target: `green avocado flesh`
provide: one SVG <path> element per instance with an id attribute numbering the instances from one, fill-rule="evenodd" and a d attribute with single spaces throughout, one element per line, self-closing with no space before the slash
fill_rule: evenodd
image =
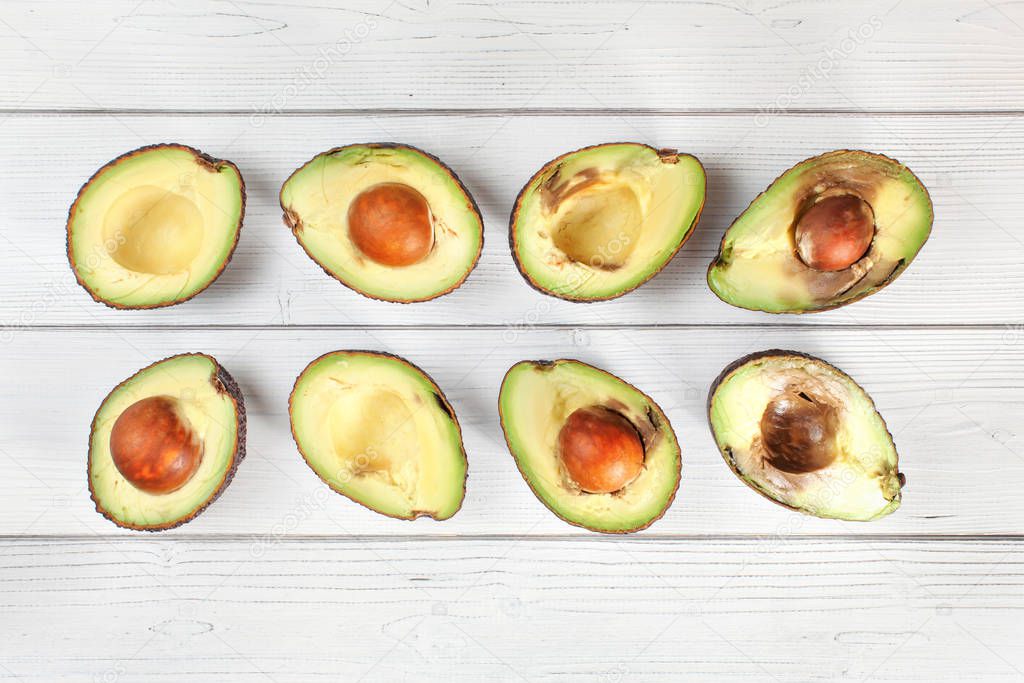
<path id="1" fill-rule="evenodd" d="M 482 219 L 471 196 L 452 171 L 437 159 L 415 148 L 388 144 L 358 144 L 335 149 L 319 154 L 291 175 L 281 189 L 280 200 L 285 222 L 307 254 L 329 274 L 350 288 L 368 297 L 397 302 L 411 302 L 429 300 L 449 292 L 460 285 L 476 265 L 483 245 Z M 416 262 L 404 265 L 388 265 L 373 259 L 361 250 L 352 236 L 349 223 L 349 210 L 355 200 L 366 191 L 385 184 L 404 185 L 418 193 L 428 206 L 432 241 L 428 253 Z"/>
<path id="2" fill-rule="evenodd" d="M 519 362 L 508 371 L 500 389 L 499 408 L 501 423 L 509 449 L 526 481 L 538 498 L 555 514 L 569 523 L 599 532 L 624 533 L 644 529 L 660 517 L 673 500 L 680 478 L 680 447 L 667 417 L 653 400 L 619 378 L 587 364 L 573 360 Z M 644 450 L 643 466 L 638 476 L 622 488 L 612 493 L 589 493 L 580 489 L 568 475 L 559 456 L 559 434 L 568 417 L 579 409 L 599 405 L 628 419 L 641 438 Z"/>
<path id="3" fill-rule="evenodd" d="M 742 308 L 778 313 L 813 312 L 837 307 L 870 295 L 892 281 L 909 265 L 929 236 L 933 219 L 932 205 L 926 189 L 910 170 L 890 158 L 865 152 L 842 150 L 808 159 L 788 170 L 750 204 L 725 233 L 719 253 L 710 266 L 707 278 L 712 291 L 723 301 Z M 797 251 L 795 232 L 800 219 L 822 199 L 847 195 L 858 197 L 869 205 L 874 217 L 874 232 L 867 250 L 854 263 L 837 270 L 819 270 L 806 265 Z"/>
<path id="4" fill-rule="evenodd" d="M 668 263 L 693 231 L 704 204 L 706 180 L 703 167 L 695 157 L 636 143 L 616 143 L 581 149 L 552 160 L 533 176 L 520 193 L 511 217 L 510 238 L 514 257 L 523 276 L 539 291 L 564 299 L 581 301 L 610 299 L 628 293 L 654 276 Z"/>
<path id="5" fill-rule="evenodd" d="M 312 469 L 333 490 L 381 514 L 407 520 L 425 516 L 440 520 L 452 517 L 462 505 L 468 465 L 455 412 L 438 387 L 425 373 L 401 358 L 373 352 L 339 350 L 314 360 L 297 379 L 289 401 L 292 433 L 301 454 Z"/>
<path id="6" fill-rule="evenodd" d="M 239 462 L 244 456 L 245 412 L 242 397 L 235 382 L 212 357 L 201 354 L 185 354 L 171 357 L 144 368 L 117 386 L 105 399 L 94 417 L 90 439 L 88 466 L 89 487 L 98 511 L 119 526 L 143 530 L 158 530 L 170 528 L 191 520 L 219 495 L 229 483 Z M 202 453 L 198 468 L 181 487 L 168 493 L 151 493 L 138 488 L 121 474 L 112 456 L 111 435 L 117 419 L 131 406 L 144 399 L 161 396 L 173 399 L 177 404 L 179 413 L 198 441 Z"/>
<path id="7" fill-rule="evenodd" d="M 69 260 L 80 284 L 97 300 L 117 308 L 151 308 L 175 304 L 191 298 L 211 284 L 223 270 L 235 248 L 244 212 L 244 185 L 238 170 L 231 162 L 213 159 L 192 148 L 170 144 L 143 148 L 124 155 L 104 166 L 82 187 L 69 213 L 67 232 Z"/>
<path id="8" fill-rule="evenodd" d="M 889 514 L 900 507 L 902 476 L 898 471 L 898 456 L 891 437 L 871 398 L 852 378 L 822 360 L 794 352 L 770 351 L 745 357 L 728 366 L 712 388 L 709 398 L 709 419 L 714 438 L 728 465 L 740 479 L 764 496 L 787 507 L 813 516 L 866 522 Z M 780 413 L 768 409 L 787 400 L 798 406 L 772 422 L 767 418 Z M 827 410 L 831 423 L 818 417 L 808 421 L 808 409 L 818 416 Z M 804 467 L 794 467 L 792 463 L 813 463 Z"/>

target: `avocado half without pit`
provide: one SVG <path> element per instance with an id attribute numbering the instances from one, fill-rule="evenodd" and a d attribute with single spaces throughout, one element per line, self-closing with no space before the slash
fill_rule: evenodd
<path id="1" fill-rule="evenodd" d="M 370 298 L 406 303 L 434 299 L 460 286 L 477 263 L 483 244 L 482 219 L 475 203 L 453 171 L 431 155 L 409 146 L 393 144 L 357 144 L 322 152 L 293 173 L 284 184 L 279 195 L 285 222 L 307 254 L 329 274 L 350 288 Z"/>
<path id="2" fill-rule="evenodd" d="M 215 359 L 205 354 L 182 354 L 154 363 L 119 384 L 103 401 L 92 422 L 88 462 L 89 489 L 97 510 L 120 527 L 154 531 L 176 527 L 194 518 L 225 490 L 245 452 L 245 410 L 242 395 L 235 381 Z"/>
<path id="3" fill-rule="evenodd" d="M 561 156 L 544 165 L 528 182 L 518 196 L 510 220 L 510 246 L 518 269 L 531 286 L 546 294 L 572 301 L 608 300 L 626 294 L 656 275 L 674 256 L 695 228 L 704 204 L 706 181 L 703 167 L 695 157 L 636 143 L 614 143 L 585 148 Z"/>
<path id="4" fill-rule="evenodd" d="M 898 456 L 891 436 L 868 394 L 849 376 L 821 359 L 791 351 L 772 350 L 746 356 L 727 366 L 713 384 L 708 399 L 709 422 L 718 447 L 732 471 L 751 488 L 785 507 L 818 517 L 867 522 L 887 515 L 899 508 L 904 477 L 898 470 Z"/>
<path id="5" fill-rule="evenodd" d="M 680 447 L 667 417 L 653 400 L 623 380 L 593 366 L 574 360 L 522 361 L 508 370 L 500 390 L 499 407 L 501 424 L 510 451 L 522 475 L 536 496 L 555 514 L 570 524 L 605 533 L 627 533 L 645 528 L 662 516 L 674 497 L 680 478 Z"/>
<path id="6" fill-rule="evenodd" d="M 244 183 L 236 166 L 230 162 L 213 158 L 193 148 L 176 144 L 159 144 L 126 153 L 99 169 L 79 192 L 70 209 L 67 224 L 68 259 L 79 283 L 98 301 L 115 308 L 134 309 L 163 307 L 190 299 L 210 285 L 224 269 L 234 251 L 244 215 L 245 197 Z"/>
<path id="7" fill-rule="evenodd" d="M 929 236 L 933 219 L 932 205 L 925 187 L 909 169 L 886 156 L 860 151 L 839 150 L 805 160 L 782 174 L 737 218 L 724 235 L 718 254 L 710 266 L 707 278 L 710 288 L 721 300 L 738 307 L 777 313 L 801 313 L 832 309 L 859 300 L 886 286 L 908 267 Z"/>
<path id="8" fill-rule="evenodd" d="M 451 518 L 461 507 L 465 491 L 467 461 L 457 416 L 440 389 L 423 371 L 402 358 L 372 351 L 333 351 L 311 362 L 297 378 L 288 404 L 293 437 L 306 463 L 331 489 L 380 514 L 403 519 L 413 519 L 424 516 L 439 520 Z"/>

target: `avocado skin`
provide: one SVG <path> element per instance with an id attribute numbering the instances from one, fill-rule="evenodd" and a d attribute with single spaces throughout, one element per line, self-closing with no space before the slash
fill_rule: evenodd
<path id="1" fill-rule="evenodd" d="M 705 281 L 708 282 L 708 287 L 718 299 L 732 306 L 746 310 L 779 315 L 816 313 L 834 310 L 853 303 L 880 291 L 892 283 L 910 265 L 911 260 L 901 260 L 895 269 L 889 274 L 884 282 L 873 288 L 865 291 L 853 298 L 820 307 L 787 311 L 765 311 L 724 300 L 710 285 L 711 272 L 719 263 L 727 235 L 737 221 L 759 200 L 767 194 L 769 188 L 794 168 L 792 166 L 781 173 L 741 211 L 725 231 L 720 241 L 719 248 L 707 269 Z M 934 205 L 927 187 L 908 167 L 892 157 L 863 150 L 839 149 L 829 151 L 804 160 L 794 165 L 810 162 L 832 154 L 842 154 L 863 155 L 875 158 L 881 158 L 891 162 L 915 178 L 927 197 L 930 211 L 934 222 Z M 928 240 L 927 236 L 918 251 L 918 256 Z M 929 225 L 928 237 L 933 225 Z"/>
<path id="2" fill-rule="evenodd" d="M 363 350 L 337 350 L 322 354 L 310 362 L 297 377 L 289 396 L 288 406 L 290 430 L 294 442 L 305 463 L 316 476 L 334 492 L 375 513 L 395 519 L 410 521 L 423 517 L 428 517 L 440 521 L 429 512 L 419 511 L 409 516 L 393 515 L 374 508 L 333 487 L 329 482 L 321 477 L 310 463 L 306 454 L 302 449 L 295 431 L 294 420 L 291 419 L 294 393 L 299 381 L 308 370 L 327 357 L 340 353 L 350 355 L 354 354 L 391 359 L 407 365 L 422 375 L 433 387 L 435 400 L 451 419 L 459 435 L 459 449 L 462 460 L 466 465 L 467 477 L 463 479 L 462 495 L 459 505 L 446 520 L 457 514 L 464 504 L 468 478 L 468 460 L 463 439 L 461 426 L 457 418 L 455 411 L 434 379 L 417 365 L 398 355 L 383 351 Z"/>
<path id="3" fill-rule="evenodd" d="M 512 457 L 518 471 L 536 498 L 557 517 L 568 524 L 594 532 L 615 535 L 623 535 L 637 532 L 648 528 L 663 517 L 674 502 L 682 477 L 677 475 L 675 486 L 667 497 L 663 506 L 659 513 L 644 524 L 633 528 L 612 531 L 592 528 L 581 522 L 567 518 L 546 503 L 535 488 L 531 478 L 523 471 L 518 458 Z M 634 390 L 652 405 L 658 407 L 660 414 L 660 426 L 667 429 L 675 438 L 675 432 L 668 418 L 653 399 L 630 383 L 615 375 L 597 367 L 576 359 L 561 358 L 553 360 L 529 360 L 516 362 L 506 371 L 501 384 L 503 385 L 509 374 L 519 363 L 529 363 L 539 367 L 543 370 L 549 370 L 562 363 L 577 363 L 585 365 L 622 382 Z M 505 416 L 500 400 L 498 408 L 500 422 L 507 449 L 512 453 L 512 445 L 505 427 Z M 678 474 L 681 474 L 681 457 Z"/>
<path id="4" fill-rule="evenodd" d="M 406 304 L 427 301 L 443 296 L 460 287 L 476 267 L 483 250 L 486 232 L 481 212 L 474 198 L 460 178 L 450 167 L 437 157 L 417 147 L 395 142 L 379 142 L 375 143 L 355 143 L 332 148 L 316 155 L 293 171 L 283 183 L 278 195 L 280 206 L 283 212 L 283 222 L 292 232 L 303 251 L 323 272 L 349 289 L 370 299 L 392 303 Z M 361 290 L 339 279 L 320 263 L 294 233 L 301 225 L 301 219 L 285 205 L 282 195 L 284 188 L 292 177 L 322 156 L 334 154 L 353 147 L 364 147 L 374 149 L 410 150 L 428 158 L 439 166 L 460 188 L 480 222 L 481 226 L 480 246 L 473 260 L 473 264 L 464 277 L 444 291 L 425 298 L 400 300 L 377 297 Z M 377 355 L 391 355 L 384 352 Z"/>
<path id="5" fill-rule="evenodd" d="M 540 286 L 528 273 L 519 260 L 517 253 L 514 227 L 518 218 L 522 200 L 527 189 L 533 182 L 536 177 L 550 167 L 577 153 L 614 145 L 631 145 L 647 148 L 661 156 L 679 153 L 675 150 L 665 148 L 659 149 L 643 143 L 629 142 L 608 142 L 584 147 L 564 153 L 547 162 L 528 179 L 517 194 L 509 219 L 508 230 L 508 242 L 513 261 L 522 277 L 531 288 L 545 295 L 577 303 L 593 303 L 615 299 L 630 293 L 649 281 L 666 268 L 683 246 L 693 235 L 699 222 L 706 203 L 706 193 L 687 233 L 668 257 L 663 266 L 655 270 L 634 286 L 620 293 L 602 298 L 584 298 L 554 293 Z M 706 174 L 706 170 L 700 160 L 692 155 L 684 155 L 692 157 Z"/>
<path id="6" fill-rule="evenodd" d="M 182 303 L 193 298 L 207 289 L 218 279 L 233 257 L 244 220 L 246 205 L 246 190 L 244 178 L 236 165 L 231 161 L 215 158 L 195 148 L 178 143 L 157 143 L 140 147 L 125 153 L 108 162 L 95 172 L 79 189 L 74 201 L 69 209 L 66 224 L 66 250 L 70 266 L 78 284 L 96 301 L 116 310 L 140 310 L 162 308 Z M 81 197 L 87 187 L 99 176 L 129 158 L 154 150 L 169 148 L 190 152 L 201 164 L 214 168 L 225 166 L 232 168 L 238 174 L 241 199 L 240 213 L 235 232 L 235 238 L 225 259 L 208 284 L 186 297 L 163 303 L 148 305 L 129 306 L 109 301 L 97 296 L 88 286 L 79 273 L 71 250 L 71 225 Z"/>
<path id="7" fill-rule="evenodd" d="M 237 425 L 236 449 L 232 456 L 232 463 L 225 473 L 224 478 L 215 493 L 186 516 L 164 524 L 143 526 L 129 524 L 117 519 L 102 507 L 92 488 L 92 480 L 89 475 L 91 468 L 91 452 L 86 464 L 86 473 L 90 491 L 90 497 L 94 504 L 96 511 L 119 527 L 140 531 L 156 532 L 176 528 L 192 520 L 201 513 L 220 496 L 231 482 L 239 465 L 245 456 L 246 428 L 246 414 L 243 395 L 235 379 L 211 355 L 195 352 L 170 356 L 146 366 L 121 382 L 104 397 L 91 424 L 89 438 L 90 444 L 96 428 L 96 418 L 107 399 L 122 388 L 126 383 L 143 371 L 165 361 L 182 356 L 199 356 L 209 359 L 216 367 L 216 379 L 222 387 L 223 392 L 229 395 L 236 405 Z"/>
<path id="8" fill-rule="evenodd" d="M 838 374 L 848 379 L 856 385 L 860 386 L 851 376 L 830 363 L 818 357 L 803 352 L 780 349 L 770 349 L 748 354 L 730 363 L 724 368 L 710 385 L 706 403 L 706 411 L 709 428 L 714 436 L 714 427 L 711 416 L 712 400 L 720 384 L 733 372 L 746 364 L 765 358 L 795 357 L 809 360 L 827 367 Z M 732 458 L 719 448 L 720 453 L 734 475 L 747 486 L 769 501 L 784 508 L 804 514 L 810 514 L 799 508 L 788 505 L 767 495 L 755 486 L 736 468 Z M 895 449 L 893 437 L 884 418 L 878 410 L 870 394 L 864 391 L 866 397 L 885 428 L 889 440 Z M 905 484 L 905 475 L 901 472 L 897 472 L 901 489 Z M 717 440 L 713 438 L 718 449 Z"/>

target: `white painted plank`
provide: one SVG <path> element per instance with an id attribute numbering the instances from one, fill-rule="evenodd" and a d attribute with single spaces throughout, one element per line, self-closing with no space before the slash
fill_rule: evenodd
<path id="1" fill-rule="evenodd" d="M 883 110 L 1024 109 L 1024 5 L 1013 1 L 877 0 L 862 2 L 769 1 L 661 2 L 626 1 L 514 2 L 251 2 L 149 1 L 39 2 L 7 0 L 2 10 L 0 64 L 6 77 L 0 106 L 10 108 L 144 108 L 263 111 L 299 109 L 521 107 L 720 109 L 825 108 Z"/>
<path id="2" fill-rule="evenodd" d="M 0 178 L 9 201 L 0 203 L 1 240 L 6 258 L 0 274 L 0 322 L 8 327 L 26 324 L 415 324 L 552 324 L 781 322 L 782 318 L 738 310 L 715 299 L 703 277 L 727 224 L 784 169 L 808 156 L 839 147 L 863 147 L 892 154 L 914 168 L 931 190 L 938 218 L 931 239 L 910 269 L 887 290 L 843 310 L 801 318 L 805 323 L 1007 323 L 1024 321 L 1024 244 L 1018 220 L 1024 213 L 1024 121 L 995 117 L 791 117 L 770 119 L 761 128 L 753 116 L 513 117 L 494 116 L 294 117 L 268 119 L 256 127 L 247 116 L 199 117 L 163 116 L 10 117 L 0 128 Z M 461 174 L 483 209 L 487 240 L 479 266 L 459 291 L 431 302 L 409 306 L 370 301 L 340 285 L 306 257 L 282 222 L 276 193 L 291 170 L 320 151 L 346 142 L 393 139 L 420 146 L 444 158 Z M 639 290 L 616 301 L 583 305 L 554 300 L 529 289 L 513 265 L 507 244 L 507 217 L 519 188 L 541 164 L 568 149 L 618 139 L 635 139 L 658 146 L 673 146 L 697 154 L 707 166 L 710 190 L 704 216 L 694 236 L 664 272 Z M 175 308 L 144 312 L 114 311 L 94 302 L 72 280 L 63 245 L 66 212 L 80 184 L 105 161 L 129 149 L 162 140 L 181 140 L 238 163 L 248 183 L 248 212 L 237 253 L 221 279 L 194 300 Z"/>
<path id="3" fill-rule="evenodd" d="M 372 540 L 283 542 L 257 548 L 244 539 L 170 542 L 158 539 L 0 542 L 0 680 L 43 681 L 169 680 L 306 682 L 311 680 L 394 681 L 835 681 L 1020 680 L 1024 666 L 1019 624 L 1024 615 L 1024 553 L 1019 542 L 948 540 L 581 540 L 505 539 L 466 541 Z"/>
<path id="4" fill-rule="evenodd" d="M 8 342 L 0 359 L 0 415 L 6 416 L 0 443 L 0 481 L 17 495 L 0 496 L 0 534 L 89 534 L 119 531 L 93 511 L 86 487 L 85 464 L 89 423 L 101 400 L 113 386 L 145 364 L 175 353 L 199 350 L 214 354 L 234 374 L 245 394 L 249 417 L 247 457 L 226 494 L 181 534 L 240 533 L 266 538 L 291 535 L 560 533 L 588 535 L 557 520 L 529 492 L 506 449 L 497 420 L 496 399 L 505 370 L 518 360 L 576 357 L 620 375 L 651 395 L 668 414 L 683 446 L 683 478 L 675 504 L 648 534 L 961 533 L 1020 533 L 1024 519 L 1024 437 L 1019 426 L 1024 399 L 1024 343 L 1000 331 L 850 331 L 737 327 L 729 329 L 595 330 L 536 330 L 510 337 L 500 330 L 312 330 L 23 331 Z M 894 435 L 908 482 L 900 511 L 871 525 L 812 519 L 780 508 L 751 492 L 731 474 L 715 448 L 705 418 L 706 390 L 723 366 L 745 353 L 781 346 L 820 355 L 850 373 L 871 393 Z M 405 522 L 384 518 L 328 491 L 303 463 L 291 439 L 285 405 L 296 375 L 316 356 L 340 348 L 381 349 L 407 357 L 433 376 L 459 413 L 469 459 L 468 495 L 462 510 L 448 522 Z"/>

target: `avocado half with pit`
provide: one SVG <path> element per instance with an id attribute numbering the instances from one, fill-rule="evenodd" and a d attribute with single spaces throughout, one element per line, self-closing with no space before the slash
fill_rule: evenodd
<path id="1" fill-rule="evenodd" d="M 508 447 L 519 469 L 532 491 L 552 512 L 570 524 L 605 533 L 626 533 L 644 529 L 661 517 L 672 502 L 680 480 L 681 462 L 679 443 L 666 415 L 651 398 L 616 376 L 577 360 L 521 361 L 509 369 L 501 386 L 499 400 L 500 419 Z"/>
<path id="2" fill-rule="evenodd" d="M 849 376 L 821 359 L 793 351 L 771 350 L 745 356 L 726 367 L 710 388 L 708 403 L 709 422 L 717 445 L 728 465 L 743 482 L 768 499 L 794 510 L 820 517 L 856 521 L 869 521 L 888 515 L 899 507 L 904 476 L 898 471 L 898 455 L 890 433 L 869 395 Z"/>
<path id="3" fill-rule="evenodd" d="M 544 165 L 521 190 L 511 214 L 509 235 L 511 250 L 519 271 L 531 286 L 546 294 L 572 301 L 606 300 L 624 295 L 653 277 L 669 262 L 692 233 L 704 205 L 706 184 L 705 171 L 696 157 L 637 143 L 613 143 L 584 148 L 561 156 Z"/>
<path id="4" fill-rule="evenodd" d="M 92 422 L 88 461 L 89 489 L 97 511 L 122 528 L 155 531 L 180 526 L 197 516 L 226 489 L 245 453 L 246 416 L 242 395 L 236 382 L 214 358 L 205 354 L 191 353 L 169 357 L 140 370 L 113 389 L 103 401 Z"/>
<path id="5" fill-rule="evenodd" d="M 710 288 L 721 300 L 738 307 L 775 313 L 801 313 L 832 309 L 866 297 L 891 283 L 906 269 L 927 240 L 933 221 L 933 208 L 926 188 L 909 169 L 889 157 L 862 151 L 839 150 L 805 160 L 782 174 L 738 217 L 724 235 L 718 254 L 710 266 L 707 277 Z"/>
<path id="6" fill-rule="evenodd" d="M 236 166 L 231 162 L 213 158 L 193 148 L 177 144 L 159 144 L 126 153 L 101 168 L 83 185 L 70 209 L 67 224 L 67 248 L 69 261 L 78 281 L 94 299 L 114 308 L 139 309 L 169 306 L 190 299 L 210 285 L 225 268 L 235 248 L 244 216 L 245 198 L 244 182 Z"/>
<path id="7" fill-rule="evenodd" d="M 439 520 L 451 518 L 461 507 L 465 491 L 467 460 L 457 415 L 439 387 L 419 368 L 399 357 L 372 351 L 335 351 L 312 361 L 298 377 L 288 402 L 293 437 L 305 462 L 332 490 L 380 514 L 401 519 L 413 519 L 424 516 Z"/>
<path id="8" fill-rule="evenodd" d="M 355 144 L 322 152 L 293 173 L 284 184 L 279 195 L 285 221 L 306 253 L 330 275 L 352 289 L 370 298 L 406 303 L 428 300 L 448 293 L 462 284 L 476 264 L 483 246 L 483 224 L 477 205 L 453 171 L 438 159 L 416 148 L 397 144 Z"/>

